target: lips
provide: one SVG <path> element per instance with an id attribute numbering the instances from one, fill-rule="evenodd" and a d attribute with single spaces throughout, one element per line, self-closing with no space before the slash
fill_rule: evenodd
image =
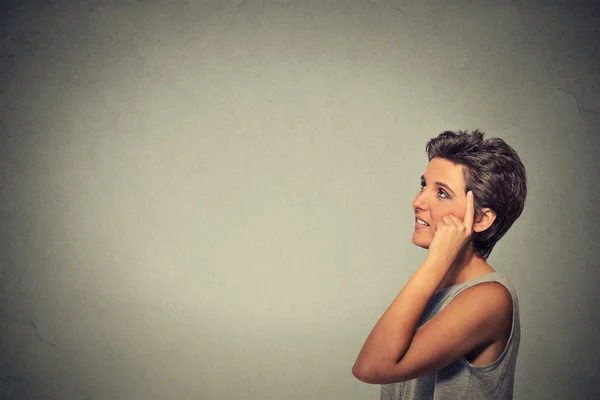
<path id="1" fill-rule="evenodd" d="M 430 226 L 429 223 L 417 215 L 415 221 L 418 224 L 422 226 Z M 419 220 L 423 222 L 425 222 L 426 225 L 423 225 L 418 222 Z"/>

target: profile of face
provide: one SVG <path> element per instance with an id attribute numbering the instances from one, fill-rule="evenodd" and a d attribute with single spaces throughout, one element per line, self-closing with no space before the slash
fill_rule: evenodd
<path id="1" fill-rule="evenodd" d="M 421 179 L 421 189 L 412 203 L 415 214 L 415 228 L 412 238 L 413 243 L 420 247 L 428 249 L 434 236 L 437 223 L 443 220 L 443 217 L 452 214 L 461 220 L 464 220 L 466 209 L 466 185 L 463 173 L 463 167 L 445 159 L 436 157 L 430 161 Z"/>

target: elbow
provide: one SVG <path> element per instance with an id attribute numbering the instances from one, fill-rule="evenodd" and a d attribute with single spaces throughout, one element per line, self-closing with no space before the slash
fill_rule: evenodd
<path id="1" fill-rule="evenodd" d="M 410 373 L 407 371 L 400 370 L 398 364 L 388 365 L 379 363 L 361 364 L 357 362 L 352 369 L 352 375 L 363 383 L 372 384 L 387 384 L 407 381 L 415 378 L 426 374 L 420 374 Z"/>
<path id="2" fill-rule="evenodd" d="M 353 376 L 359 380 L 364 383 L 372 384 L 376 384 L 381 383 L 379 378 L 380 378 L 379 374 L 377 370 L 371 366 L 363 365 L 357 363 L 352 367 L 352 372 Z"/>

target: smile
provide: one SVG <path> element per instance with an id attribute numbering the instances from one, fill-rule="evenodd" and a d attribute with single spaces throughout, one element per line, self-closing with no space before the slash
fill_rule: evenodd
<path id="1" fill-rule="evenodd" d="M 418 218 L 416 218 L 416 222 L 418 225 L 425 226 L 429 226 L 429 224 L 428 224 L 424 221 Z"/>

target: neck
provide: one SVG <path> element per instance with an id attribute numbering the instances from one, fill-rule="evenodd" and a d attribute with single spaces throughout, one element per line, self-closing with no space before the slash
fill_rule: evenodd
<path id="1" fill-rule="evenodd" d="M 476 254 L 471 245 L 462 251 L 457 257 L 448 271 L 448 272 L 438 287 L 438 290 L 451 286 L 459 284 L 478 277 L 487 273 L 494 272 L 493 268 L 486 262 L 486 260 Z"/>

